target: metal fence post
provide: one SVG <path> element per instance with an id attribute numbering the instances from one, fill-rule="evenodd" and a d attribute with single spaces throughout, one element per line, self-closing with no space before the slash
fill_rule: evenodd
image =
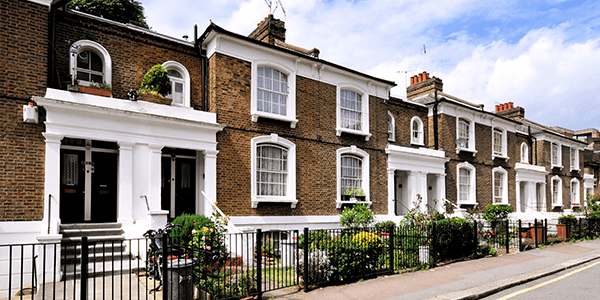
<path id="1" fill-rule="evenodd" d="M 394 226 L 390 225 L 388 228 L 388 232 L 389 252 L 389 267 L 392 274 L 394 271 L 394 243 L 395 245 L 394 238 Z"/>
<path id="2" fill-rule="evenodd" d="M 432 226 L 431 239 L 432 239 L 431 243 L 432 247 L 431 246 L 432 256 L 432 260 L 431 267 L 436 267 L 437 263 L 437 221 L 435 222 L 433 222 Z"/>
<path id="3" fill-rule="evenodd" d="M 304 292 L 308 292 L 309 279 L 308 272 L 309 272 L 308 268 L 308 258 L 309 238 L 309 231 L 308 227 L 304 227 L 304 231 L 303 250 L 303 255 L 304 259 L 303 266 L 304 274 L 303 272 L 304 278 L 303 277 L 304 282 Z"/>
<path id="4" fill-rule="evenodd" d="M 592 239 L 591 225 L 591 221 L 590 218 L 586 218 L 587 227 L 588 231 L 588 238 L 591 239 Z"/>
<path id="5" fill-rule="evenodd" d="M 519 242 L 518 247 L 519 245 L 519 251 L 522 251 L 522 233 L 521 235 L 522 229 L 522 221 L 520 218 L 518 221 L 518 234 Z"/>
<path id="6" fill-rule="evenodd" d="M 258 300 L 262 299 L 262 231 L 261 229 L 257 229 L 256 250 L 257 256 L 256 261 L 257 259 L 256 277 L 257 275 L 257 286 Z"/>
<path id="7" fill-rule="evenodd" d="M 169 298 L 169 285 L 167 272 L 168 272 L 167 266 L 168 260 L 168 250 L 167 252 L 168 244 L 168 237 L 166 233 L 162 233 L 162 265 L 159 267 L 162 268 L 162 278 L 161 278 L 163 285 L 163 300 L 168 300 Z"/>
<path id="8" fill-rule="evenodd" d="M 534 235 L 535 247 L 538 248 L 538 236 L 537 232 L 538 228 L 537 225 L 537 218 L 535 218 L 534 221 Z"/>
<path id="9" fill-rule="evenodd" d="M 580 217 L 579 222 L 579 234 L 577 238 L 578 238 L 578 239 L 583 237 L 582 224 L 582 220 Z"/>
<path id="10" fill-rule="evenodd" d="M 545 244 L 548 244 L 548 222 L 546 217 L 544 220 L 544 230 L 543 237 L 544 235 L 543 241 L 544 239 L 543 243 Z"/>
<path id="11" fill-rule="evenodd" d="M 81 274 L 80 289 L 81 287 L 80 296 L 80 300 L 87 300 L 87 294 L 88 272 L 87 274 L 88 268 L 88 239 L 85 235 L 81 239 Z"/>
<path id="12" fill-rule="evenodd" d="M 509 227 L 510 223 L 509 220 L 506 220 L 505 223 L 506 223 L 505 230 L 505 239 L 506 253 L 509 253 L 509 243 L 510 239 L 509 232 Z"/>
<path id="13" fill-rule="evenodd" d="M 474 250 L 475 255 L 477 255 L 478 245 L 478 224 L 476 220 L 473 221 L 474 231 L 474 247 L 473 252 Z"/>

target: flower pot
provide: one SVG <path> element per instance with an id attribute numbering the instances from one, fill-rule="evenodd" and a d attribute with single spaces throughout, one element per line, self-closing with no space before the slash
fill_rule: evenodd
<path id="1" fill-rule="evenodd" d="M 160 104 L 169 105 L 171 105 L 172 100 L 171 98 L 167 98 L 160 95 L 155 95 L 140 93 L 142 94 L 138 94 L 139 100 L 144 101 Z"/>
<path id="2" fill-rule="evenodd" d="M 537 229 L 537 241 L 538 243 L 542 243 L 543 241 L 543 237 L 544 229 L 542 226 L 538 226 Z M 536 228 L 532 226 L 529 229 L 529 236 L 534 240 L 535 240 Z"/>
<path id="3" fill-rule="evenodd" d="M 359 201 L 364 201 L 366 200 L 366 196 L 355 196 L 356 200 Z"/>
<path id="4" fill-rule="evenodd" d="M 352 195 L 342 195 L 342 201 L 349 201 L 351 199 Z"/>
<path id="5" fill-rule="evenodd" d="M 567 228 L 566 224 L 558 224 L 556 225 L 558 237 L 563 239 L 567 239 L 568 238 L 567 233 Z"/>
<path id="6" fill-rule="evenodd" d="M 91 87 L 87 86 L 79 85 L 79 90 L 80 92 L 94 95 L 109 97 L 111 97 L 112 93 L 112 91 L 110 90 L 97 88 L 95 87 Z"/>

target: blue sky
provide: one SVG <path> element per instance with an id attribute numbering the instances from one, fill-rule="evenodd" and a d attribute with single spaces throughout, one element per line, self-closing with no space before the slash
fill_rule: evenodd
<path id="1" fill-rule="evenodd" d="M 396 96 L 405 97 L 405 71 L 409 77 L 425 70 L 444 81 L 444 92 L 472 102 L 485 104 L 486 110 L 493 110 L 495 104 L 511 101 L 525 108 L 527 118 L 552 126 L 559 126 L 571 129 L 600 128 L 600 100 L 600 3 L 595 1 L 543 0 L 514 1 L 434 0 L 372 0 L 368 1 L 330 0 L 281 0 L 286 11 L 286 16 L 279 7 L 273 14 L 286 22 L 287 42 L 308 49 L 315 47 L 321 50 L 320 58 L 381 78 L 394 81 L 399 85 L 391 91 Z M 155 31 L 179 38 L 186 34 L 193 38 L 193 24 L 198 24 L 200 34 L 208 26 L 209 20 L 231 31 L 245 35 L 249 34 L 270 11 L 264 0 L 225 0 L 207 1 L 185 0 L 141 0 L 146 12 L 148 23 Z M 423 45 L 427 48 L 427 54 L 423 54 Z"/>

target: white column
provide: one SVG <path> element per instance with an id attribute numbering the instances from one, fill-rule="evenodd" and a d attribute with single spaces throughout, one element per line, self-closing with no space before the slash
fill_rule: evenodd
<path id="1" fill-rule="evenodd" d="M 436 206 L 436 211 L 441 212 L 445 212 L 445 208 L 444 203 L 446 198 L 445 191 L 446 193 L 445 180 L 446 175 L 444 174 L 435 174 L 436 178 L 436 189 L 437 187 L 436 195 L 438 202 Z"/>
<path id="2" fill-rule="evenodd" d="M 157 211 L 161 210 L 161 151 L 164 146 L 153 145 L 149 145 L 150 153 L 149 169 L 148 186 L 148 199 L 150 211 Z"/>
<path id="3" fill-rule="evenodd" d="M 516 193 L 516 211 L 517 213 L 521 213 L 523 212 L 521 209 L 521 202 L 525 200 L 523 199 L 521 199 L 520 186 L 520 181 L 515 181 Z"/>
<path id="4" fill-rule="evenodd" d="M 210 201 L 217 201 L 217 158 L 218 150 L 205 150 L 204 161 L 204 171 L 205 175 L 204 184 L 205 192 L 210 199 Z M 204 214 L 207 215 L 211 213 L 211 207 L 204 204 Z"/>
<path id="5" fill-rule="evenodd" d="M 417 176 L 417 172 L 411 171 L 408 172 L 406 187 L 407 189 L 407 209 L 410 210 L 414 208 L 414 203 L 417 199 L 418 189 Z"/>
<path id="6" fill-rule="evenodd" d="M 537 208 L 535 194 L 536 196 L 535 189 L 535 183 L 530 181 L 526 182 L 525 190 L 526 198 L 526 211 L 533 211 Z"/>
<path id="7" fill-rule="evenodd" d="M 391 216 L 395 216 L 395 184 L 395 180 L 394 176 L 395 170 L 393 169 L 387 169 L 388 185 L 388 215 Z"/>
<path id="8" fill-rule="evenodd" d="M 45 179 L 44 186 L 45 190 L 44 197 L 44 214 L 43 225 L 41 231 L 42 234 L 46 234 L 55 235 L 59 233 L 58 225 L 60 221 L 60 146 L 63 136 L 50 133 L 43 133 L 45 140 Z M 50 229 L 48 233 L 48 224 L 50 224 Z"/>
<path id="9" fill-rule="evenodd" d="M 418 190 L 417 192 L 421 197 L 422 198 L 419 209 L 422 212 L 427 212 L 428 194 L 428 190 L 427 173 L 423 172 L 418 172 L 417 180 L 418 184 Z"/>
<path id="10" fill-rule="evenodd" d="M 118 175 L 118 222 L 124 225 L 133 224 L 133 201 L 137 201 L 141 199 L 136 199 L 133 194 L 133 143 L 125 141 L 119 141 L 119 152 Z"/>

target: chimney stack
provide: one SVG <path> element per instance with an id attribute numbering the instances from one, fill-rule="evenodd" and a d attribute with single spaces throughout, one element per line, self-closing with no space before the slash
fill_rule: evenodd
<path id="1" fill-rule="evenodd" d="M 509 118 L 517 120 L 523 119 L 525 116 L 525 112 L 523 108 L 521 107 L 514 107 L 514 103 L 512 102 L 508 102 L 503 104 L 495 105 L 495 110 L 496 114 Z"/>
<path id="2" fill-rule="evenodd" d="M 285 22 L 274 18 L 272 14 L 269 14 L 265 19 L 257 24 L 257 28 L 247 37 L 275 45 L 275 39 L 285 43 L 286 28 L 285 30 Z"/>
<path id="3" fill-rule="evenodd" d="M 430 93 L 434 93 L 435 89 L 442 93 L 443 89 L 443 84 L 441 79 L 434 77 L 430 77 L 429 73 L 425 71 L 417 75 L 411 77 L 411 83 L 409 87 L 407 87 L 407 99 L 410 100 L 422 95 L 425 95 Z"/>

